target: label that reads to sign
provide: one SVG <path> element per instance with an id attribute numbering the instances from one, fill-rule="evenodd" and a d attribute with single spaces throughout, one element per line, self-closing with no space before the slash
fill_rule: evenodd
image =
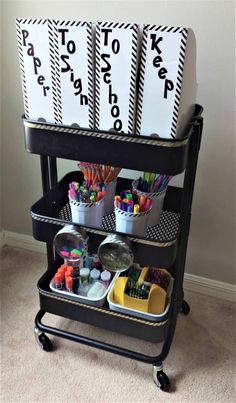
<path id="1" fill-rule="evenodd" d="M 144 25 L 141 54 L 139 85 L 136 133 L 149 136 L 156 134 L 163 138 L 177 137 L 182 135 L 185 125 L 189 119 L 194 107 L 196 92 L 196 87 L 195 66 L 189 66 L 185 63 L 186 47 L 188 32 L 187 28 L 182 28 Z M 185 72 L 188 81 L 189 91 L 186 87 L 183 93 L 183 83 Z M 191 53 L 196 53 L 196 46 L 192 43 Z M 191 67 L 192 73 L 187 72 Z M 180 101 L 184 97 L 184 103 Z"/>
<path id="2" fill-rule="evenodd" d="M 53 21 L 49 21 L 49 35 L 53 36 L 54 44 L 54 49 L 52 63 L 53 88 L 57 101 L 57 113 L 58 123 L 62 123 L 66 125 L 94 128 L 93 109 L 93 62 L 92 39 L 92 25 L 86 22 L 70 21 Z"/>
<path id="3" fill-rule="evenodd" d="M 136 92 L 137 55 L 138 37 L 138 27 L 136 24 L 114 23 L 108 23 L 98 22 L 96 25 L 96 63 L 95 86 L 95 128 L 103 130 L 113 130 L 119 132 L 124 132 L 130 134 L 134 132 Z"/>
<path id="4" fill-rule="evenodd" d="M 54 114 L 53 97 L 52 88 L 51 71 L 49 62 L 50 58 L 50 47 L 48 33 L 48 19 L 16 19 L 16 26 L 21 72 L 24 105 L 25 117 L 33 120 L 37 120 L 52 123 L 56 122 Z"/>

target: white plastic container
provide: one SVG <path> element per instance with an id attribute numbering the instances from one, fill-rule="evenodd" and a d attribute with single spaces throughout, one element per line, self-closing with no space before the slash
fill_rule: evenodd
<path id="1" fill-rule="evenodd" d="M 55 288 L 54 279 L 52 279 L 49 285 L 51 290 L 56 294 L 61 296 L 62 297 L 69 299 L 86 304 L 98 306 L 102 307 L 105 303 L 108 292 L 109 292 L 114 284 L 114 280 L 118 277 L 120 273 L 119 272 L 114 275 L 114 276 L 109 286 L 105 291 L 103 295 L 99 298 L 89 298 L 85 296 L 79 295 L 62 290 L 59 290 Z"/>
<path id="2" fill-rule="evenodd" d="M 104 199 L 104 214 L 107 215 L 112 213 L 114 209 L 114 198 L 116 190 L 117 181 L 116 179 L 106 184 L 106 193 Z"/>
<path id="3" fill-rule="evenodd" d="M 171 276 L 169 285 L 167 291 L 167 300 L 165 309 L 163 313 L 155 315 L 156 314 L 145 313 L 137 310 L 131 309 L 121 305 L 117 304 L 114 303 L 112 299 L 113 287 L 113 285 L 109 292 L 107 299 L 109 304 L 109 308 L 114 311 L 116 311 L 120 313 L 131 315 L 140 318 L 156 322 L 161 320 L 167 313 L 169 309 L 171 300 L 171 295 L 173 287 L 173 279 Z"/>
<path id="4" fill-rule="evenodd" d="M 77 202 L 73 200 L 69 200 L 69 202 L 71 210 L 72 218 L 72 222 L 83 225 L 85 225 L 97 227 L 101 227 L 102 225 L 102 220 L 104 213 L 104 198 L 97 202 L 91 203 L 83 203 Z"/>
<path id="5" fill-rule="evenodd" d="M 152 200 L 152 207 L 148 220 L 148 226 L 152 226 L 157 225 L 160 221 L 160 217 L 162 212 L 164 200 L 167 188 L 160 192 L 152 193 L 143 192 L 138 190 L 137 188 L 138 180 L 134 180 L 132 184 L 132 188 L 136 191 L 138 196 L 143 195 Z"/>
<path id="6" fill-rule="evenodd" d="M 117 207 L 115 205 L 115 213 L 116 231 L 134 235 L 145 236 L 148 225 L 149 216 L 152 209 L 152 206 L 149 210 L 139 213 L 136 214 L 132 213 L 123 211 Z"/>

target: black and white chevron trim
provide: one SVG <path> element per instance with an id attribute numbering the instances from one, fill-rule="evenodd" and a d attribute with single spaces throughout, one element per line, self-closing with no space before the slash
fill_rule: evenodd
<path id="1" fill-rule="evenodd" d="M 187 38 L 187 29 L 183 28 L 181 32 L 181 43 L 179 57 L 178 70 L 176 83 L 175 92 L 174 108 L 173 111 L 171 129 L 171 135 L 174 139 L 176 136 L 176 132 L 178 120 L 179 106 L 180 105 L 181 91 L 182 82 L 183 74 L 184 67 L 185 53 Z"/>
<path id="2" fill-rule="evenodd" d="M 57 107 L 57 96 L 55 80 L 56 72 L 54 60 L 55 59 L 54 52 L 54 43 L 53 26 L 53 22 L 52 20 L 48 20 L 48 32 L 49 44 L 50 64 L 51 75 L 52 85 L 53 108 L 54 112 L 54 119 L 56 124 L 58 122 Z"/>
<path id="3" fill-rule="evenodd" d="M 144 31 L 151 31 L 158 32 L 156 31 L 165 32 L 180 33 L 184 33 L 182 32 L 187 30 L 186 29 L 182 27 L 175 27 L 163 26 L 159 26 L 148 24 L 149 25 L 144 25 Z"/>
<path id="4" fill-rule="evenodd" d="M 138 213 L 134 214 L 136 213 L 127 212 L 122 210 L 117 207 L 115 207 L 114 210 L 117 214 L 125 217 L 133 218 L 137 218 L 141 217 L 139 218 L 146 216 L 150 214 L 150 210 L 149 210 L 142 212 Z"/>
<path id="5" fill-rule="evenodd" d="M 87 29 L 87 52 L 88 64 L 87 62 L 88 68 L 88 108 L 89 122 L 89 126 L 92 130 L 94 127 L 94 82 L 93 61 L 93 56 L 92 35 L 92 24 L 90 23 L 86 23 Z"/>
<path id="6" fill-rule="evenodd" d="M 17 19 L 18 22 L 24 24 L 43 24 L 47 23 L 48 20 L 46 19 Z"/>
<path id="7" fill-rule="evenodd" d="M 142 42 L 141 57 L 139 70 L 139 74 L 138 81 L 139 79 L 138 95 L 137 106 L 136 127 L 136 133 L 140 135 L 142 116 L 143 97 L 144 93 L 144 85 L 145 73 L 146 65 L 147 45 L 148 32 L 149 31 L 145 30 L 143 31 Z"/>
<path id="8" fill-rule="evenodd" d="M 131 64 L 130 85 L 129 105 L 128 120 L 128 133 L 133 135 L 134 131 L 135 114 L 136 110 L 136 91 L 137 69 L 137 60 L 138 32 L 138 27 L 135 23 L 132 28 L 132 43 Z"/>
<path id="9" fill-rule="evenodd" d="M 96 24 L 96 29 L 95 50 L 95 129 L 99 129 L 100 123 L 100 53 L 101 55 L 100 46 L 101 32 L 100 23 Z"/>
<path id="10" fill-rule="evenodd" d="M 62 124 L 62 108 L 61 95 L 60 72 L 59 54 L 58 39 L 58 21 L 52 20 L 48 20 L 49 45 L 50 53 L 50 65 L 51 69 L 52 87 L 53 102 L 55 123 Z"/>
<path id="11" fill-rule="evenodd" d="M 76 202 L 78 201 L 73 200 L 69 200 L 69 202 L 70 206 L 74 206 L 76 207 L 83 206 L 83 208 L 89 208 L 93 207 L 94 208 L 100 204 L 101 204 L 100 202 L 104 200 L 102 198 L 101 200 L 96 202 L 90 203 Z"/>
<path id="12" fill-rule="evenodd" d="M 100 27 L 101 28 L 113 28 L 111 29 L 118 28 L 129 29 L 133 29 L 134 25 L 135 24 L 125 23 L 120 23 L 116 22 L 118 23 L 110 22 L 98 22 L 98 24 Z"/>
<path id="13" fill-rule="evenodd" d="M 23 50 L 22 38 L 21 25 L 22 20 L 20 19 L 16 19 L 16 30 L 18 45 L 19 57 L 21 74 L 22 88 L 23 98 L 25 117 L 28 118 L 29 118 L 29 109 L 27 93 L 27 89 L 25 75 L 24 63 Z"/>
<path id="14" fill-rule="evenodd" d="M 82 27 L 87 25 L 88 23 L 83 21 L 81 22 L 82 21 L 77 21 L 73 20 L 75 21 L 65 20 L 59 20 L 58 22 L 57 20 L 58 26 L 71 26 Z"/>
<path id="15" fill-rule="evenodd" d="M 35 123 L 24 121 L 24 125 L 29 128 L 40 129 L 52 131 L 67 133 L 75 135 L 85 136 L 90 137 L 94 137 L 126 142 L 142 144 L 157 146 L 168 147 L 183 147 L 188 143 L 189 139 L 187 138 L 180 140 L 172 142 L 158 141 L 158 139 L 145 138 L 133 137 L 123 134 L 124 135 L 112 134 L 112 132 L 107 133 L 99 131 L 92 131 L 63 127 L 65 126 L 57 126 L 43 125 Z"/>

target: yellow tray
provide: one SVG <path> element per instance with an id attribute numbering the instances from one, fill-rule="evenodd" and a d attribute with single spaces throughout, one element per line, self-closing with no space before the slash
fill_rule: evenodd
<path id="1" fill-rule="evenodd" d="M 173 279 L 170 275 L 167 270 L 163 269 L 157 269 L 165 272 L 169 276 L 170 280 L 169 286 L 167 292 L 158 285 L 152 284 L 150 290 L 148 299 L 139 299 L 132 297 L 128 296 L 125 292 L 126 285 L 129 277 L 119 277 L 114 281 L 114 285 L 111 290 L 108 296 L 108 301 L 111 309 L 117 308 L 119 306 L 123 307 L 134 312 L 142 312 L 149 315 L 163 315 L 165 312 L 168 303 L 170 299 L 170 295 L 172 291 L 173 283 Z M 143 282 L 148 271 L 148 268 L 143 268 L 138 280 L 139 284 Z"/>

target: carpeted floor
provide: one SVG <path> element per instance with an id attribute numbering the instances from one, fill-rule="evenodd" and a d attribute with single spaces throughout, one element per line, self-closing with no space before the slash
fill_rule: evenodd
<path id="1" fill-rule="evenodd" d="M 152 366 L 133 361 L 85 346 L 50 336 L 56 351 L 49 353 L 42 351 L 35 342 L 33 331 L 34 317 L 39 307 L 36 284 L 46 267 L 46 256 L 24 250 L 4 247 L 2 251 L 1 282 L 1 402 L 10 402 L 141 402 L 235 402 L 235 307 L 233 303 L 191 293 L 185 295 L 191 307 L 189 317 L 179 316 L 175 337 L 169 355 L 164 364 L 164 369 L 171 381 L 172 387 L 169 394 L 159 391 L 152 380 Z M 158 351 L 158 346 L 89 326 L 47 314 L 44 319 L 45 323 L 101 339 L 152 354 Z"/>

